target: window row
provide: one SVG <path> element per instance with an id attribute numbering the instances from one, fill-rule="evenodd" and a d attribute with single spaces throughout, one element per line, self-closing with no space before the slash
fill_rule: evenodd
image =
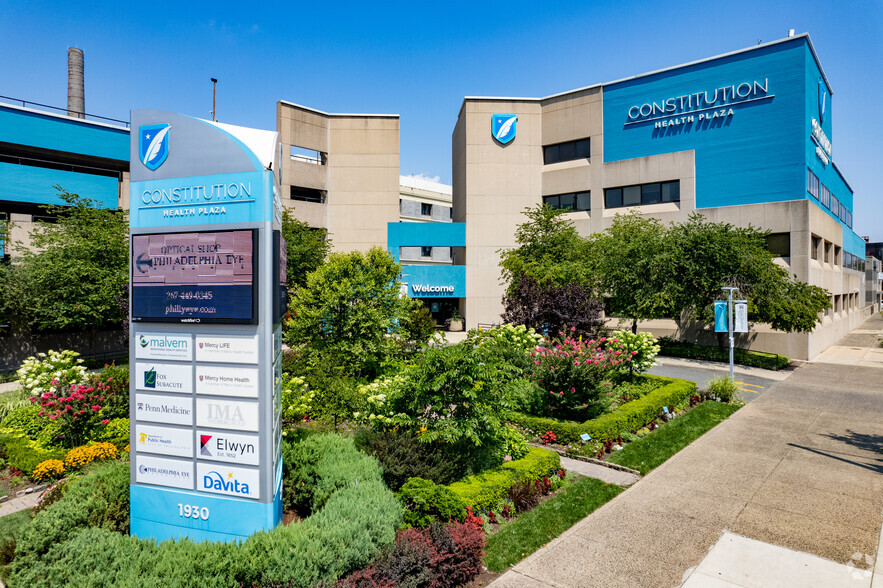
<path id="1" fill-rule="evenodd" d="M 819 179 L 811 170 L 807 169 L 807 192 L 812 196 L 819 201 L 822 206 L 829 209 L 838 218 L 846 224 L 849 228 L 853 228 L 853 215 L 845 206 L 841 205 L 838 200 L 825 185 L 820 182 Z"/>
<path id="2" fill-rule="evenodd" d="M 865 260 L 857 256 L 847 252 L 844 252 L 843 257 L 843 268 L 850 269 L 862 272 L 866 271 L 865 270 Z"/>
<path id="3" fill-rule="evenodd" d="M 587 211 L 591 210 L 591 191 L 583 191 L 585 192 L 570 193 L 546 196 L 543 197 L 543 203 L 553 209 L 561 209 L 575 211 Z"/>
<path id="4" fill-rule="evenodd" d="M 318 203 L 324 203 L 326 198 L 327 191 L 310 188 L 295 186 L 291 186 L 290 191 L 290 198 L 293 200 Z"/>
<path id="5" fill-rule="evenodd" d="M 653 183 L 605 189 L 605 208 L 614 208 L 670 202 L 680 202 L 679 180 L 670 182 Z"/>
<path id="6" fill-rule="evenodd" d="M 590 158 L 590 138 L 583 139 L 556 144 L 543 147 L 544 163 L 546 165 L 554 163 Z"/>

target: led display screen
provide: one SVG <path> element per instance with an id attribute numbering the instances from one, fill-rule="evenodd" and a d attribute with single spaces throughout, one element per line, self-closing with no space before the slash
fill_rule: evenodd
<path id="1" fill-rule="evenodd" d="M 132 321 L 196 323 L 255 324 L 257 315 L 255 290 L 257 261 L 257 246 L 256 231 L 250 230 L 200 232 L 136 235 L 132 236 Z"/>

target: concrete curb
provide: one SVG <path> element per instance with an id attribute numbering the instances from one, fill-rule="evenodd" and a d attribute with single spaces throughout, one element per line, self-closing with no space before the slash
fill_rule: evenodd
<path id="1" fill-rule="evenodd" d="M 589 463 L 600 466 L 634 475 L 640 478 L 642 477 L 641 473 L 637 471 L 627 467 L 584 456 L 569 453 L 559 449 L 545 445 L 534 443 L 527 443 L 529 445 L 554 451 L 560 455 L 568 458 Z"/>

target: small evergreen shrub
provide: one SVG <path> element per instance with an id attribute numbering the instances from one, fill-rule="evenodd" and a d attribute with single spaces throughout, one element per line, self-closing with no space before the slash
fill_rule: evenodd
<path id="1" fill-rule="evenodd" d="M 40 407 L 32 404 L 13 409 L 0 423 L 0 427 L 20 432 L 24 434 L 31 439 L 35 439 L 45 424 L 45 419 L 41 418 L 40 414 Z"/>
<path id="2" fill-rule="evenodd" d="M 466 509 L 461 499 L 448 488 L 420 478 L 411 478 L 403 486 L 397 495 L 404 508 L 404 523 L 413 527 L 424 528 L 434 521 L 447 522 L 453 520 L 461 522 L 466 518 Z"/>
<path id="3" fill-rule="evenodd" d="M 51 459 L 63 459 L 65 453 L 63 449 L 47 448 L 35 441 L 28 438 L 26 434 L 9 429 L 0 429 L 0 453 L 5 454 L 5 459 L 9 465 L 15 469 L 25 472 L 32 472 L 39 463 Z"/>
<path id="4" fill-rule="evenodd" d="M 392 491 L 398 491 L 409 478 L 417 477 L 433 481 L 438 484 L 448 484 L 465 476 L 469 470 L 467 456 L 456 447 L 442 442 L 422 442 L 418 435 L 402 429 L 385 431 L 363 430 L 356 435 L 356 444 L 360 449 L 378 460 L 383 470 L 383 479 Z"/>
<path id="5" fill-rule="evenodd" d="M 528 453 L 524 458 L 507 462 L 498 467 L 490 469 L 449 485 L 450 489 L 459 496 L 466 505 L 476 510 L 493 507 L 502 500 L 507 498 L 509 489 L 514 485 L 526 480 L 531 481 L 541 479 L 548 474 L 560 468 L 560 456 L 556 452 L 531 446 Z"/>

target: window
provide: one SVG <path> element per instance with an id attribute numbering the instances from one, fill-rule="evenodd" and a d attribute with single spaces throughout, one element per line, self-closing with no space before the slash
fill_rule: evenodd
<path id="1" fill-rule="evenodd" d="M 811 239 L 811 258 L 815 260 L 820 260 L 822 254 L 821 245 L 822 239 L 812 234 Z"/>
<path id="2" fill-rule="evenodd" d="M 827 188 L 822 185 L 820 191 L 820 201 L 823 206 L 827 208 L 830 208 L 831 193 Z"/>
<path id="3" fill-rule="evenodd" d="M 421 247 L 421 257 L 431 257 L 432 255 L 432 247 L 422 246 Z"/>
<path id="4" fill-rule="evenodd" d="M 835 265 L 842 265 L 841 258 L 841 249 L 840 247 L 835 245 L 834 247 L 833 260 L 832 264 Z"/>
<path id="5" fill-rule="evenodd" d="M 814 198 L 819 199 L 819 179 L 811 170 L 807 169 L 807 190 Z"/>
<path id="6" fill-rule="evenodd" d="M 830 263 L 831 259 L 832 243 L 825 241 L 824 244 L 824 263 Z"/>
<path id="7" fill-rule="evenodd" d="M 559 162 L 590 158 L 590 139 L 587 138 L 543 147 L 544 161 L 546 165 Z"/>
<path id="8" fill-rule="evenodd" d="M 766 238 L 768 251 L 776 257 L 790 257 L 790 233 L 770 233 Z"/>
<path id="9" fill-rule="evenodd" d="M 290 191 L 290 196 L 292 200 L 320 203 L 325 203 L 326 191 L 310 188 L 294 186 L 291 186 Z"/>
<path id="10" fill-rule="evenodd" d="M 319 151 L 291 145 L 290 148 L 290 156 L 291 160 L 298 161 L 305 163 L 317 165 L 325 165 L 327 161 L 327 154 Z"/>
<path id="11" fill-rule="evenodd" d="M 830 209 L 834 216 L 837 217 L 839 216 L 840 204 L 836 197 L 831 194 L 830 201 Z"/>
<path id="12" fill-rule="evenodd" d="M 590 191 L 585 192 L 571 193 L 546 196 L 543 197 L 543 203 L 553 209 L 564 209 L 574 211 L 586 211 L 590 210 Z"/>
<path id="13" fill-rule="evenodd" d="M 452 219 L 452 207 L 449 207 L 447 208 L 448 212 L 448 218 L 451 219 Z"/>
<path id="14" fill-rule="evenodd" d="M 423 203 L 421 203 L 421 215 L 424 216 L 431 216 L 432 206 L 431 204 Z"/>
<path id="15" fill-rule="evenodd" d="M 613 208 L 662 203 L 667 202 L 679 202 L 680 198 L 679 187 L 679 181 L 670 181 L 672 182 L 653 183 L 615 188 L 605 189 L 605 208 Z"/>

